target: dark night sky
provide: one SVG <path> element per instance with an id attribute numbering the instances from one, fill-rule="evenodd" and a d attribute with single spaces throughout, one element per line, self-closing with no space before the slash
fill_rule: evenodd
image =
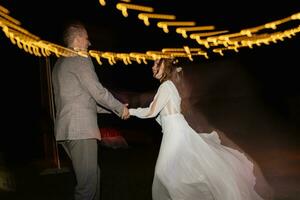
<path id="1" fill-rule="evenodd" d="M 10 1 L 2 1 L 1 4 L 10 10 L 11 16 L 21 21 L 23 27 L 45 40 L 60 44 L 60 36 L 64 23 L 72 19 L 79 19 L 87 25 L 93 49 L 104 51 L 127 52 L 153 50 L 159 50 L 165 47 L 180 47 L 184 45 L 195 44 L 182 39 L 179 35 L 172 33 L 167 35 L 160 29 L 155 27 L 154 23 L 149 27 L 144 26 L 142 21 L 138 20 L 134 12 L 129 12 L 129 17 L 125 18 L 114 7 L 113 1 L 107 0 L 108 4 L 106 7 L 101 7 L 97 0 L 89 0 L 79 3 L 69 0 L 63 0 L 41 1 Z M 300 87 L 298 75 L 300 44 L 300 38 L 298 34 L 295 38 L 271 45 L 242 50 L 240 53 L 236 53 L 201 62 L 198 65 L 205 65 L 218 66 L 225 62 L 236 63 L 254 80 L 259 92 L 263 96 L 264 100 L 276 110 L 282 113 L 287 112 L 286 117 L 290 117 L 288 106 L 284 103 L 291 99 L 296 103 L 298 111 L 300 106 Z M 40 92 L 39 59 L 24 52 L 11 44 L 4 34 L 0 34 L 1 45 L 0 46 L 2 74 L 5 78 L 1 79 L 2 97 L 7 123 L 4 124 L 11 136 L 8 136 L 8 140 L 25 140 L 29 146 L 33 144 L 32 139 L 23 135 L 38 134 L 40 111 Z M 273 1 L 263 2 L 267 5 L 260 5 L 261 1 L 257 0 L 247 2 L 242 0 L 237 4 L 230 1 L 208 1 L 202 2 L 189 0 L 177 2 L 171 0 L 162 2 L 156 1 L 147 1 L 148 5 L 153 5 L 158 12 L 176 14 L 180 20 L 196 20 L 199 25 L 215 25 L 219 29 L 228 28 L 232 31 L 263 24 L 269 21 L 280 19 L 300 11 L 300 0 L 284 1 L 280 4 Z M 149 66 L 136 64 L 124 67 L 121 62 L 112 67 L 106 66 L 97 68 L 100 78 L 106 86 L 116 91 L 145 91 L 154 90 L 158 84 L 152 80 Z M 27 145 L 20 142 L 19 144 L 24 147 Z M 292 115 L 297 116 L 296 110 Z M 213 5 L 218 5 L 214 10 Z M 133 1 L 138 3 L 143 1 Z M 195 6 L 195 2 L 200 5 Z M 17 135 L 13 134 L 18 131 Z"/>
<path id="2" fill-rule="evenodd" d="M 107 6 L 103 7 L 99 4 L 98 0 L 91 0 L 84 3 L 74 3 L 74 1 L 68 0 L 61 1 L 55 0 L 48 3 L 40 1 L 30 1 L 6 1 L 2 3 L 11 11 L 11 15 L 23 23 L 23 27 L 45 40 L 57 43 L 60 43 L 60 33 L 64 23 L 71 19 L 78 19 L 87 24 L 89 29 L 91 40 L 93 44 L 92 48 L 115 51 L 142 51 L 152 49 L 157 50 L 163 47 L 172 47 L 181 46 L 188 43 L 193 44 L 195 43 L 188 40 L 183 40 L 179 35 L 172 32 L 166 35 L 161 29 L 157 28 L 153 19 L 150 27 L 144 26 L 142 21 L 137 19 L 137 12 L 133 11 L 129 11 L 129 18 L 124 18 L 120 11 L 115 8 L 115 1 L 107 1 Z M 233 1 L 207 1 L 195 6 L 196 1 L 189 0 L 185 1 L 156 1 L 131 1 L 145 5 L 153 6 L 158 13 L 175 14 L 178 21 L 191 20 L 196 21 L 198 25 L 215 25 L 217 30 L 228 29 L 232 31 L 238 30 L 249 27 L 260 25 L 266 22 L 283 18 L 300 11 L 300 3 L 296 0 L 288 0 L 280 4 L 272 1 L 264 2 L 267 5 L 261 5 L 259 0 L 254 0 L 240 4 L 238 4 Z"/>

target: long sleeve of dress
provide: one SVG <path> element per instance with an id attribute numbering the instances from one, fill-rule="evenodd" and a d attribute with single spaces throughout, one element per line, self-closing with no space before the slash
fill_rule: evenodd
<path id="1" fill-rule="evenodd" d="M 167 83 L 166 82 L 162 84 L 161 84 L 152 102 L 151 102 L 149 107 L 143 108 L 140 107 L 135 109 L 131 108 L 129 109 L 130 115 L 135 116 L 141 118 L 151 118 L 156 117 L 159 113 L 167 104 L 170 98 L 170 91 Z"/>

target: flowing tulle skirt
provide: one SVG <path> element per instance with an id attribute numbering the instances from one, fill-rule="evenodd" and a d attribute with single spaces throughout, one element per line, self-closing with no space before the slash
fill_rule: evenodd
<path id="1" fill-rule="evenodd" d="M 207 133 L 196 133 L 188 124 L 182 114 L 176 114 L 161 117 L 161 122 L 163 134 L 160 150 L 156 165 L 153 183 L 152 194 L 154 200 L 165 200 L 169 199 L 176 200 L 262 200 L 262 198 L 258 195 L 254 189 L 255 181 L 255 177 L 253 174 L 253 164 L 249 161 L 245 155 L 238 151 L 222 145 L 217 132 Z"/>

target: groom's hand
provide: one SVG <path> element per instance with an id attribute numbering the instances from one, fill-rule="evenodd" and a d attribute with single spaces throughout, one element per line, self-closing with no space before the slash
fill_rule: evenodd
<path id="1" fill-rule="evenodd" d="M 130 116 L 129 109 L 127 108 L 128 104 L 125 104 L 121 118 L 121 119 L 125 120 L 129 118 Z"/>

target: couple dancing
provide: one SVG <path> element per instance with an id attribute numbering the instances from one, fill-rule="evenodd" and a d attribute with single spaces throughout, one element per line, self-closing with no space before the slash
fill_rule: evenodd
<path id="1" fill-rule="evenodd" d="M 260 170 L 253 160 L 240 150 L 221 144 L 222 140 L 217 131 L 209 133 L 198 133 L 189 125 L 181 111 L 181 89 L 182 68 L 176 66 L 173 59 L 162 59 L 156 60 L 152 69 L 154 78 L 158 79 L 161 83 L 154 98 L 149 107 L 145 108 L 132 108 L 128 109 L 126 104 L 123 104 L 113 97 L 111 93 L 101 85 L 94 70 L 93 63 L 89 57 L 74 56 L 74 57 L 59 58 L 53 70 L 53 83 L 56 107 L 55 135 L 57 141 L 61 143 L 71 159 L 77 182 L 74 195 L 76 200 L 100 200 L 100 171 L 98 163 L 97 146 L 97 140 L 101 140 L 97 120 L 97 113 L 112 111 L 123 119 L 128 119 L 130 115 L 142 118 L 150 118 L 155 117 L 161 126 L 163 134 L 159 153 L 156 164 L 152 188 L 152 199 L 157 200 L 268 200 L 272 197 L 266 193 L 269 187 Z M 68 48 L 77 49 L 83 51 L 87 51 L 89 44 L 87 31 L 83 25 L 76 23 L 68 26 L 64 34 L 64 40 Z"/>

